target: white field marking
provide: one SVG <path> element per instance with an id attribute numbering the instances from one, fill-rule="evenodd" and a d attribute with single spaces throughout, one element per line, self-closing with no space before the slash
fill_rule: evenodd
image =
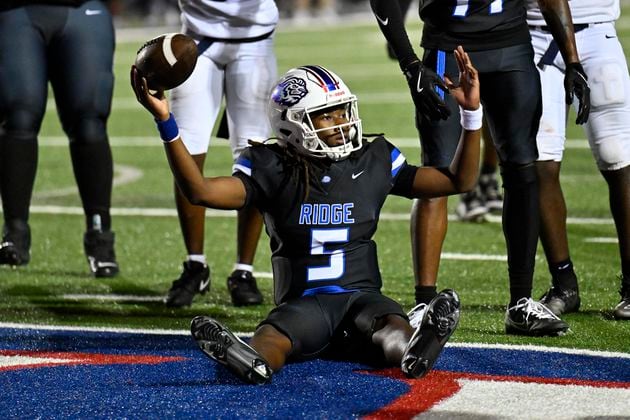
<path id="1" fill-rule="evenodd" d="M 48 358 L 43 358 L 27 356 L 0 356 L 0 367 L 21 366 L 37 365 L 46 364 L 62 364 L 74 361 L 70 359 Z"/>
<path id="2" fill-rule="evenodd" d="M 452 347 L 487 349 L 508 350 L 517 350 L 543 352 L 550 352 L 577 355 L 583 355 L 601 357 L 613 357 L 617 358 L 630 359 L 630 353 L 611 352 L 586 349 L 566 348 L 547 346 L 525 345 L 497 344 L 489 343 L 448 343 L 445 345 Z"/>
<path id="3" fill-rule="evenodd" d="M 521 350 L 541 352 L 553 352 L 566 354 L 581 355 L 600 357 L 612 357 L 626 359 L 630 359 L 630 353 L 626 353 L 605 351 L 601 351 L 586 349 L 566 348 L 529 345 L 494 344 L 490 343 L 456 343 L 448 342 L 445 346 L 456 348 L 472 348 L 487 349 L 510 350 Z M 117 328 L 111 327 L 84 327 L 57 325 L 50 325 L 23 323 L 14 323 L 0 322 L 0 328 L 25 330 L 28 329 L 36 329 L 52 331 L 72 331 L 126 333 L 135 334 L 164 335 L 188 335 L 191 333 L 187 330 L 154 329 Z M 235 334 L 248 336 L 253 332 L 245 333 L 238 332 Z"/>
<path id="4" fill-rule="evenodd" d="M 477 418 L 492 419 L 544 419 L 548 418 L 559 419 L 614 418 L 628 418 L 628 401 L 630 397 L 630 390 L 622 388 L 602 388 L 584 385 L 573 385 L 538 383 L 524 383 L 517 380 L 509 381 L 497 381 L 462 378 L 456 381 L 459 388 L 454 394 L 438 402 L 425 412 L 412 418 L 417 419 Z"/>
<path id="5" fill-rule="evenodd" d="M 613 244 L 619 243 L 618 238 L 614 237 L 593 237 L 589 238 L 585 238 L 583 241 L 585 242 L 594 243 L 615 243 Z"/>
<path id="6" fill-rule="evenodd" d="M 75 300 L 79 301 L 86 300 L 111 301 L 126 302 L 160 302 L 164 301 L 164 296 L 151 296 L 129 295 L 107 294 L 106 295 L 100 294 L 64 294 L 59 297 L 68 300 Z"/>
<path id="7" fill-rule="evenodd" d="M 163 148 L 163 143 L 156 132 L 156 136 L 114 136 L 109 138 L 109 142 L 112 147 L 158 147 Z M 39 145 L 47 147 L 67 147 L 68 141 L 66 137 L 60 136 L 44 136 L 39 138 Z M 392 143 L 399 147 L 415 148 L 420 149 L 420 144 L 419 140 L 416 136 L 411 138 L 405 137 L 387 137 Z M 566 142 L 566 148 L 571 149 L 589 149 L 587 139 L 568 139 Z M 222 138 L 211 137 L 211 147 L 229 147 L 230 145 L 228 141 Z"/>
<path id="8" fill-rule="evenodd" d="M 109 327 L 88 327 L 66 326 L 60 326 L 36 324 L 28 324 L 0 322 L 0 328 L 27 330 L 30 329 L 46 330 L 51 331 L 66 331 L 89 332 L 102 332 L 115 333 L 138 334 L 161 335 L 186 336 L 190 335 L 190 330 L 152 329 L 117 328 Z M 237 336 L 251 337 L 254 332 L 234 332 Z"/>
<path id="9" fill-rule="evenodd" d="M 453 253 L 450 252 L 441 252 L 441 259 L 460 260 L 490 261 L 507 261 L 507 255 L 499 255 L 477 254 Z"/>
<path id="10" fill-rule="evenodd" d="M 111 208 L 111 214 L 117 216 L 133 216 L 156 217 L 176 217 L 177 213 L 175 209 L 165 208 Z M 83 208 L 76 206 L 33 205 L 30 209 L 30 213 L 39 214 L 83 215 Z M 567 218 L 567 224 L 584 225 L 592 224 L 595 225 L 609 225 L 613 224 L 612 219 L 602 218 Z M 410 216 L 408 213 L 381 213 L 380 220 L 391 221 L 408 221 Z M 206 217 L 236 217 L 236 211 L 230 210 L 224 210 L 206 209 Z M 501 216 L 488 216 L 488 221 L 492 223 L 501 223 Z M 457 221 L 457 217 L 453 215 L 448 215 L 448 221 Z"/>
<path id="11" fill-rule="evenodd" d="M 113 185 L 118 186 L 134 182 L 143 177 L 143 171 L 132 166 L 116 164 L 114 167 L 114 172 Z M 78 194 L 78 190 L 76 186 L 62 188 L 49 191 L 38 192 L 33 194 L 33 199 L 43 199 L 59 197 Z"/>

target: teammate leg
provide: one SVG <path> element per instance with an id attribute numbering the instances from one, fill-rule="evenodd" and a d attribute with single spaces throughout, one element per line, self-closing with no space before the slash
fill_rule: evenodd
<path id="1" fill-rule="evenodd" d="M 508 257 L 508 267 L 510 290 L 510 301 L 505 319 L 507 332 L 526 335 L 557 335 L 568 331 L 568 325 L 554 315 L 541 304 L 532 300 L 531 296 L 535 259 L 539 230 L 539 192 L 535 161 L 537 157 L 535 138 L 541 113 L 540 78 L 534 66 L 532 50 L 528 44 L 487 53 L 486 58 L 488 62 L 496 61 L 496 72 L 480 74 L 482 88 L 481 95 L 487 120 L 492 132 L 501 163 L 501 171 L 504 188 L 503 227 Z M 507 102 L 512 105 L 505 108 Z"/>
<path id="2" fill-rule="evenodd" d="M 560 173 L 565 141 L 567 113 L 563 85 L 564 73 L 554 65 L 546 65 L 539 69 L 541 80 L 543 104 L 543 111 L 540 125 L 545 129 L 539 131 L 536 137 L 539 154 L 536 166 L 540 184 L 540 212 L 541 222 L 540 237 L 545 253 L 552 282 L 550 289 L 542 296 L 541 302 L 556 315 L 568 312 L 576 312 L 579 308 L 580 302 L 577 277 L 570 256 L 566 224 L 567 210 L 560 182 Z M 551 38 L 547 33 L 534 37 L 534 47 L 539 55 L 543 54 Z"/>
<path id="3" fill-rule="evenodd" d="M 177 119 L 182 139 L 202 173 L 213 125 L 218 115 L 223 95 L 223 67 L 214 60 L 222 55 L 222 44 L 214 43 L 200 55 L 193 73 L 186 82 L 171 91 L 171 110 Z M 179 222 L 187 255 L 180 277 L 173 282 L 165 300 L 166 306 L 179 307 L 190 305 L 196 293 L 206 293 L 210 286 L 210 272 L 204 253 L 205 223 L 205 207 L 190 204 L 178 187 L 174 183 L 174 193 Z"/>
<path id="4" fill-rule="evenodd" d="M 0 93 L 0 119 L 3 123 L 0 129 L 0 194 L 2 201 L 4 222 L 0 244 L 0 264 L 15 265 L 24 265 L 30 261 L 30 230 L 28 223 L 30 202 L 34 184 L 38 159 L 37 136 L 45 110 L 47 95 L 46 48 L 42 33 L 38 29 L 38 22 L 22 7 L 0 13 Z"/>
<path id="5" fill-rule="evenodd" d="M 580 54 L 586 54 L 585 70 L 589 77 L 589 84 L 591 88 L 591 113 L 585 129 L 597 165 L 608 185 L 610 207 L 618 236 L 621 264 L 621 300 L 614 310 L 613 315 L 619 319 L 630 319 L 630 78 L 624 52 L 615 31 L 614 25 L 610 23 L 585 29 L 578 39 Z"/>
<path id="6" fill-rule="evenodd" d="M 412 209 L 410 227 L 415 280 L 415 296 L 417 304 L 423 303 L 428 304 L 437 294 L 436 286 L 442 247 L 446 235 L 448 222 L 447 216 L 447 197 L 415 200 Z M 422 159 L 424 165 L 445 168 L 450 165 L 457 148 L 461 133 L 461 126 L 459 120 L 459 108 L 453 98 L 447 95 L 445 100 L 451 112 L 451 116 L 447 120 L 431 121 L 422 118 L 417 113 L 416 120 L 422 146 Z M 458 74 L 458 69 L 452 53 L 446 53 L 434 50 L 426 50 L 422 61 L 431 68 L 436 69 L 443 66 L 446 72 L 454 77 Z"/>
<path id="7" fill-rule="evenodd" d="M 226 74 L 226 103 L 230 140 L 234 160 L 236 160 L 249 141 L 263 141 L 269 137 L 271 130 L 265 112 L 269 90 L 276 78 L 277 70 L 272 37 L 258 42 L 240 44 L 234 60 L 227 65 Z M 253 264 L 263 222 L 261 213 L 256 208 L 246 208 L 238 211 L 237 244 L 236 264 L 233 271 L 226 281 L 230 292 L 233 304 L 237 306 L 258 304 L 262 303 L 262 297 L 253 274 Z"/>
<path id="8" fill-rule="evenodd" d="M 89 1 L 79 8 L 68 8 L 68 17 L 62 33 L 54 37 L 50 46 L 50 54 L 56 58 L 50 65 L 50 76 L 62 125 L 70 140 L 70 149 L 74 173 L 86 217 L 86 232 L 84 236 L 84 247 L 91 273 L 97 277 L 113 277 L 119 270 L 114 251 L 114 234 L 111 230 L 110 208 L 113 177 L 113 164 L 106 126 L 110 111 L 113 88 L 113 73 L 114 31 L 111 17 L 106 7 L 100 1 Z M 84 12 L 88 7 L 102 12 L 94 15 L 88 15 Z"/>
<path id="9" fill-rule="evenodd" d="M 619 242 L 619 249 L 622 273 L 621 278 L 621 300 L 614 310 L 614 316 L 618 319 L 630 320 L 630 165 L 621 169 L 612 171 L 601 171 L 609 187 L 609 202 L 615 225 Z"/>

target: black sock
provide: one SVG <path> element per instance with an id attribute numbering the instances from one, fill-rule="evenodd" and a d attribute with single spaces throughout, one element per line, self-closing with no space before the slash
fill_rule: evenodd
<path id="1" fill-rule="evenodd" d="M 481 175 L 494 174 L 496 171 L 496 166 L 492 165 L 489 165 L 484 163 L 481 167 L 480 172 Z"/>
<path id="2" fill-rule="evenodd" d="M 503 230 L 506 241 L 508 257 L 508 266 L 510 290 L 510 306 L 514 305 L 522 297 L 531 297 L 535 258 L 537 248 L 539 229 L 539 206 L 538 183 L 536 169 L 534 164 L 520 166 L 512 165 L 503 165 L 501 169 L 504 187 Z"/>
<path id="3" fill-rule="evenodd" d="M 630 286 L 630 260 L 622 260 L 621 267 L 622 265 L 622 282 L 628 286 L 629 288 Z"/>
<path id="4" fill-rule="evenodd" d="M 74 172 L 83 205 L 86 218 L 86 230 L 98 229 L 100 223 L 100 230 L 109 231 L 111 227 L 110 209 L 113 174 L 113 162 L 110 148 L 107 141 L 99 141 L 95 142 L 71 142 L 70 147 Z"/>
<path id="5" fill-rule="evenodd" d="M 518 284 L 510 286 L 510 300 L 509 307 L 515 306 L 520 299 L 525 297 L 526 298 L 531 298 L 531 292 L 532 288 L 530 282 L 528 286 L 527 282 L 526 284 Z"/>
<path id="6" fill-rule="evenodd" d="M 18 219 L 27 223 L 29 215 L 29 209 L 35 178 L 38 158 L 37 141 L 36 137 L 11 138 L 8 134 L 0 139 L 0 190 L 5 221 Z"/>
<path id="7" fill-rule="evenodd" d="M 549 270 L 552 276 L 552 282 L 554 286 L 564 290 L 578 290 L 577 278 L 570 257 L 569 259 L 556 263 L 549 263 Z"/>
<path id="8" fill-rule="evenodd" d="M 436 286 L 420 286 L 416 285 L 415 288 L 415 296 L 416 304 L 424 303 L 427 304 L 437 295 L 437 290 Z"/>

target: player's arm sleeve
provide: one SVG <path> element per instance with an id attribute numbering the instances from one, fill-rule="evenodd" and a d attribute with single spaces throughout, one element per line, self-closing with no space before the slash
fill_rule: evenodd
<path id="1" fill-rule="evenodd" d="M 394 51 L 401 67 L 405 68 L 411 63 L 419 59 L 414 51 L 405 28 L 404 17 L 399 4 L 397 0 L 370 0 L 371 7 L 382 33 Z"/>
<path id="2" fill-rule="evenodd" d="M 255 206 L 262 211 L 265 207 L 266 203 L 269 203 L 275 195 L 282 181 L 282 166 L 276 154 L 265 149 L 265 146 L 255 146 L 244 150 L 239 157 L 233 166 L 233 176 L 237 177 L 242 180 L 246 190 L 246 199 L 243 207 Z"/>
<path id="3" fill-rule="evenodd" d="M 410 198 L 414 198 L 412 190 L 415 176 L 418 168 L 414 165 L 409 164 L 401 151 L 394 145 L 386 141 L 386 145 L 389 152 L 391 176 L 391 181 L 392 187 L 389 194 Z"/>

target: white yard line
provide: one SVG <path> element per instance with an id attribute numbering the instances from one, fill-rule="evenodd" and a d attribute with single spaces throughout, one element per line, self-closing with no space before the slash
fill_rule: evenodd
<path id="1" fill-rule="evenodd" d="M 111 214 L 117 216 L 134 216 L 157 217 L 176 217 L 178 212 L 173 208 L 117 208 L 115 207 L 111 209 Z M 83 215 L 83 208 L 76 206 L 33 205 L 30 210 L 33 214 L 53 214 L 76 215 Z M 571 217 L 567 219 L 567 224 L 586 225 L 608 225 L 613 223 L 612 218 L 581 218 Z M 410 217 L 408 213 L 389 213 L 385 212 L 381 213 L 380 220 L 389 221 L 407 221 Z M 206 209 L 206 217 L 236 217 L 236 211 L 228 210 L 222 210 Z M 488 216 L 488 222 L 493 223 L 501 223 L 501 216 Z M 455 215 L 449 215 L 449 221 L 458 221 Z"/>
<path id="2" fill-rule="evenodd" d="M 461 343 L 447 343 L 446 347 L 461 348 L 496 349 L 501 350 L 515 350 L 534 351 L 550 353 L 551 352 L 567 354 L 584 355 L 600 357 L 613 357 L 626 359 L 630 359 L 630 354 L 628 353 L 569 348 L 554 347 L 530 345 L 519 345 L 484 343 Z M 191 333 L 187 330 L 151 329 L 119 328 L 107 327 L 87 327 L 65 326 L 54 326 L 50 325 L 13 323 L 0 322 L 0 328 L 25 330 L 32 329 L 54 331 L 100 332 L 105 332 L 135 334 L 166 335 L 176 335 L 187 336 Z M 235 332 L 240 336 L 251 336 L 252 333 Z"/>
<path id="3" fill-rule="evenodd" d="M 155 137 L 147 136 L 113 136 L 109 138 L 110 143 L 112 147 L 164 147 L 156 132 Z M 46 147 L 67 147 L 68 141 L 66 137 L 60 136 L 44 136 L 39 138 L 39 145 Z M 420 148 L 420 144 L 418 138 L 414 137 L 411 138 L 407 137 L 400 138 L 396 137 L 388 138 L 391 142 L 400 147 Z M 588 149 L 589 145 L 586 139 L 568 139 L 566 143 L 566 148 L 571 149 Z M 211 146 L 218 147 L 229 147 L 229 142 L 222 138 L 213 137 L 211 140 Z"/>
<path id="4" fill-rule="evenodd" d="M 617 237 L 591 237 L 590 238 L 586 238 L 582 241 L 592 243 L 611 243 L 616 244 L 619 242 Z"/>

